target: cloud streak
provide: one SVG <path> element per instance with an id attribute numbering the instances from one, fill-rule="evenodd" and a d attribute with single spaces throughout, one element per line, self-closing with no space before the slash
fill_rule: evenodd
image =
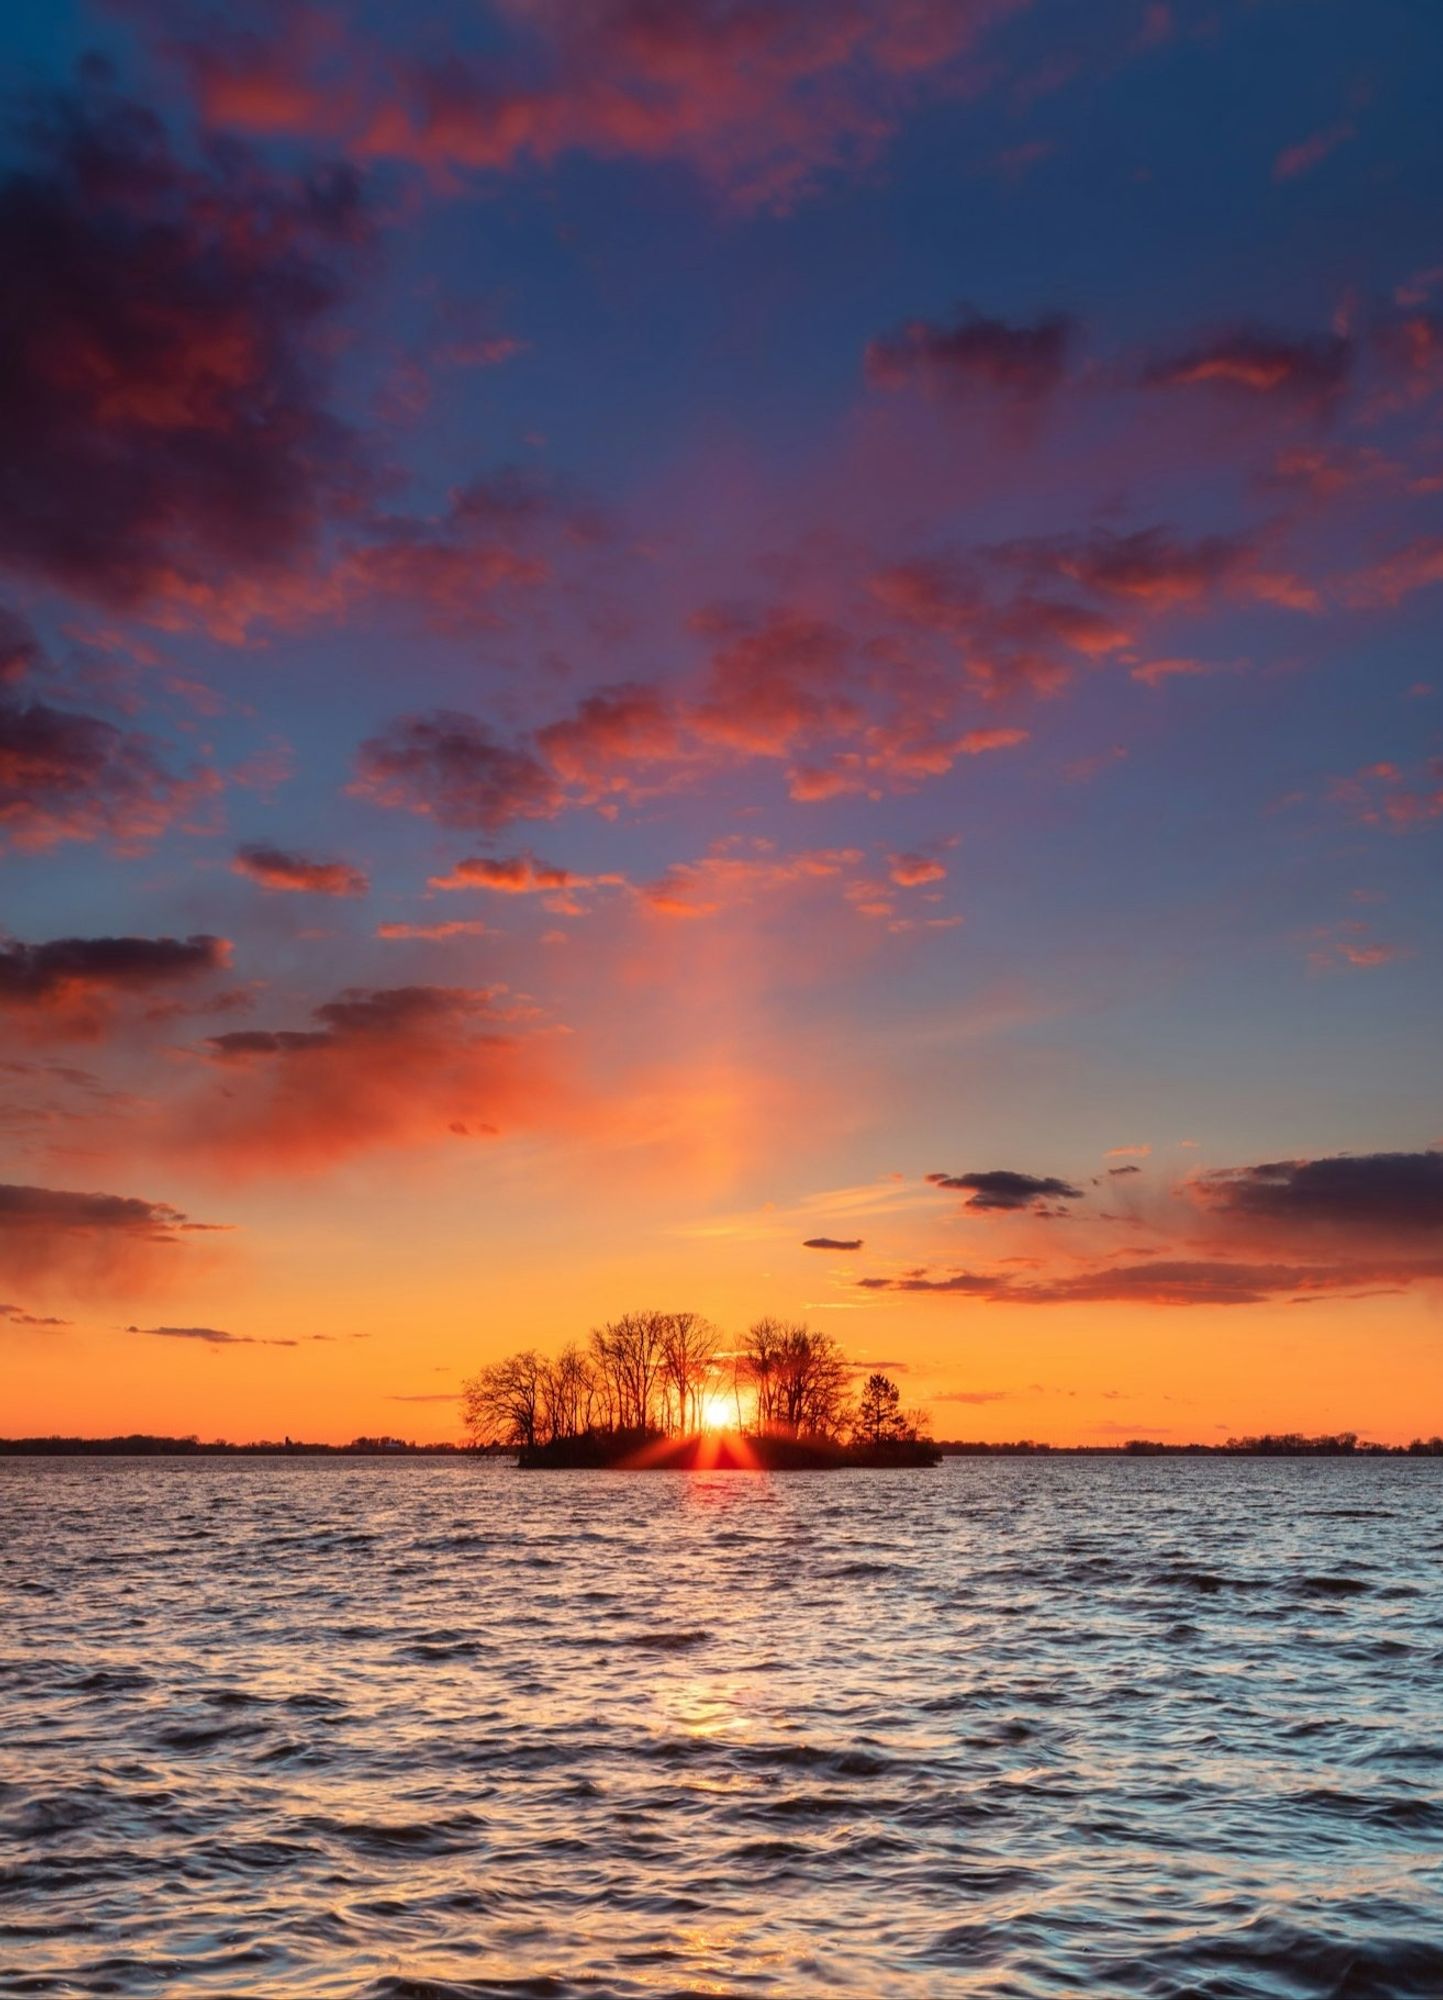
<path id="1" fill-rule="evenodd" d="M 202 1326 L 141 1326 L 132 1324 L 125 1328 L 125 1332 L 152 1337 L 198 1343 L 212 1348 L 242 1346 L 256 1346 L 294 1348 L 299 1344 L 297 1340 L 284 1338 L 263 1338 L 238 1334 L 225 1330 Z"/>
<path id="2" fill-rule="evenodd" d="M 266 843 L 250 843 L 238 849 L 232 864 L 233 870 L 269 892 L 311 894 L 335 897 L 363 896 L 369 888 L 369 880 L 363 871 L 345 862 L 316 860 Z"/>

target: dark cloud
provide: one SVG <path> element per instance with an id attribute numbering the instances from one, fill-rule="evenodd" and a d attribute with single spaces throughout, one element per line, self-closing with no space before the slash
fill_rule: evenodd
<path id="1" fill-rule="evenodd" d="M 259 1338 L 237 1334 L 224 1330 L 206 1327 L 146 1326 L 130 1325 L 124 1329 L 129 1333 L 201 1343 L 212 1346 L 254 1345 L 293 1348 L 299 1344 L 295 1339 L 273 1338 Z"/>
<path id="2" fill-rule="evenodd" d="M 959 1270 L 942 1276 L 934 1276 L 924 1269 L 918 1269 L 896 1276 L 874 1276 L 861 1278 L 857 1281 L 860 1288 L 872 1291 L 927 1292 L 949 1293 L 987 1298 L 997 1296 L 997 1287 L 1006 1287 L 1008 1280 Z"/>
<path id="3" fill-rule="evenodd" d="M 502 744 L 479 719 L 461 712 L 440 710 L 424 715 L 402 716 L 361 746 L 353 792 L 378 804 L 429 816 L 443 826 L 497 831 L 516 819 L 552 817 L 560 808 L 562 794 L 554 777 L 531 751 Z"/>
<path id="4" fill-rule="evenodd" d="M 208 934 L 196 934 L 183 939 L 127 937 L 65 938 L 37 944 L 0 944 L 0 1007 L 16 1010 L 54 1009 L 120 994 L 146 992 L 203 977 L 228 966 L 231 948 L 228 940 Z"/>
<path id="5" fill-rule="evenodd" d="M 1443 1230 L 1443 1150 L 1380 1153 L 1273 1162 L 1206 1173 L 1193 1185 L 1212 1212 L 1233 1220 L 1297 1228 L 1317 1228 L 1354 1236 L 1408 1235 Z"/>
<path id="6" fill-rule="evenodd" d="M 34 1227 L 65 1231 L 84 1235 L 111 1232 L 138 1236 L 154 1242 L 174 1242 L 184 1230 L 208 1227 L 189 1222 L 182 1212 L 168 1205 L 127 1196 L 50 1189 L 16 1184 L 0 1184 L 0 1233 Z"/>
<path id="7" fill-rule="evenodd" d="M 26 621 L 7 607 L 0 605 L 0 685 L 21 681 L 41 663 L 41 650 L 33 632 Z"/>
<path id="8" fill-rule="evenodd" d="M 1251 548 L 1237 537 L 1209 536 L 1188 542 L 1161 527 L 1120 534 L 1099 532 L 1076 542 L 1018 544 L 1003 553 L 1043 575 L 1063 578 L 1105 597 L 1162 606 L 1198 600 L 1235 575 L 1251 558 Z"/>
<path id="9" fill-rule="evenodd" d="M 11 1325 L 28 1328 L 64 1328 L 70 1326 L 71 1322 L 61 1318 L 34 1314 L 15 1304 L 0 1303 L 0 1320 Z"/>
<path id="10" fill-rule="evenodd" d="M 311 1030 L 246 1030 L 229 1032 L 209 1039 L 208 1046 L 218 1058 L 232 1059 L 258 1056 L 328 1054 L 348 1044 L 402 1043 L 419 1034 L 457 1026 L 488 1010 L 491 994 L 470 989 L 412 986 L 388 989 L 349 989 L 335 1000 L 312 1009 L 312 1017 L 322 1025 Z"/>
<path id="11" fill-rule="evenodd" d="M 1121 1166 L 1107 1168 L 1108 1176 L 1115 1177 L 1139 1175 L 1143 1170 L 1135 1164 L 1127 1164 Z"/>
<path id="12" fill-rule="evenodd" d="M 1354 1271 L 1330 1266 L 1313 1267 L 1275 1263 L 1253 1263 L 1220 1259 L 1167 1260 L 1159 1258 L 1119 1264 L 1049 1281 L 1011 1286 L 1001 1296 L 1026 1304 L 1142 1303 L 1162 1306 L 1262 1304 L 1281 1293 L 1310 1289 L 1322 1292 L 1353 1289 L 1361 1280 Z"/>
<path id="13" fill-rule="evenodd" d="M 357 896 L 366 893 L 369 887 L 368 878 L 362 871 L 344 862 L 316 860 L 263 843 L 250 843 L 239 848 L 232 864 L 234 871 L 251 879 L 268 891 L 318 894 L 339 897 Z"/>
<path id="14" fill-rule="evenodd" d="M 1374 1264 L 1344 1263 L 1326 1265 L 1220 1259 L 1147 1259 L 1100 1266 L 1055 1279 L 1024 1281 L 1004 1272 L 985 1273 L 962 1270 L 939 1274 L 923 1269 L 858 1281 L 867 1290 L 974 1297 L 989 1303 L 1040 1306 L 1106 1303 L 1175 1306 L 1260 1305 L 1284 1296 L 1370 1295 L 1381 1281 L 1394 1291 L 1414 1283 L 1443 1278 L 1443 1258 L 1385 1268 Z"/>
<path id="15" fill-rule="evenodd" d="M 1326 403 L 1336 397 L 1346 383 L 1354 358 L 1353 344 L 1345 338 L 1301 339 L 1235 328 L 1152 362 L 1143 373 L 1144 384 L 1153 388 L 1208 387 L 1253 398 L 1275 398 L 1316 405 Z"/>
<path id="16" fill-rule="evenodd" d="M 24 1278 L 57 1278 L 82 1289 L 114 1283 L 141 1284 L 194 1232 L 208 1232 L 216 1226 L 194 1222 L 169 1204 L 107 1193 L 60 1190 L 28 1185 L 0 1184 L 0 1272 Z"/>
<path id="17" fill-rule="evenodd" d="M 343 292 L 336 270 L 362 234 L 357 182 L 348 168 L 296 185 L 271 179 L 236 147 L 214 148 L 198 166 L 179 161 L 154 115 L 115 96 L 93 72 L 79 92 L 32 104 L 21 127 L 26 159 L 0 185 L 0 262 L 5 272 L 5 311 L 0 324 L 0 561 L 95 599 L 126 606 L 161 600 L 204 607 L 248 573 L 277 571 L 313 545 L 325 514 L 355 491 L 357 470 L 346 436 L 320 403 L 317 336 Z"/>
<path id="18" fill-rule="evenodd" d="M 149 844 L 216 786 L 212 775 L 180 779 L 167 770 L 155 746 L 145 737 L 83 712 L 0 697 L 0 836 L 20 849 L 43 850 L 66 840 L 108 840 L 125 851 Z"/>
<path id="19" fill-rule="evenodd" d="M 846 1252 L 859 1251 L 863 1246 L 863 1239 L 836 1239 L 825 1237 L 817 1237 L 804 1240 L 802 1247 L 816 1250 Z"/>
<path id="20" fill-rule="evenodd" d="M 1057 1177 L 1042 1177 L 1006 1170 L 991 1170 L 954 1176 L 938 1173 L 928 1174 L 925 1178 L 932 1185 L 951 1191 L 967 1192 L 971 1198 L 964 1204 L 968 1209 L 986 1212 L 1044 1211 L 1042 1205 L 1053 1200 L 1077 1200 L 1085 1197 L 1082 1190 Z"/>
<path id="21" fill-rule="evenodd" d="M 965 311 L 949 324 L 913 320 L 891 334 L 873 340 L 864 352 L 867 379 L 886 390 L 916 385 L 944 398 L 989 390 L 1017 402 L 1034 403 L 1052 392 L 1065 377 L 1075 332 L 1070 320 L 1057 314 L 1030 324 L 1013 324 Z"/>
<path id="22" fill-rule="evenodd" d="M 916 1268 L 858 1280 L 864 1291 L 947 1295 L 1006 1305 L 1140 1304 L 1158 1307 L 1302 1304 L 1328 1298 L 1358 1299 L 1393 1294 L 1443 1281 L 1443 1148 L 1429 1150 L 1274 1162 L 1202 1173 L 1179 1187 L 1174 1240 L 1151 1252 L 1138 1247 L 1083 1265 L 1070 1262 L 1057 1271 L 1000 1267 L 992 1270 Z M 1078 1191 L 1054 1180 L 1022 1175 L 927 1176 L 933 1186 L 974 1191 L 969 1206 L 1065 1214 L 1044 1204 L 1076 1197 Z M 1108 1169 L 1110 1175 L 1137 1173 L 1135 1164 Z M 1108 1222 L 1135 1222 L 1136 1218 L 1103 1215 Z"/>

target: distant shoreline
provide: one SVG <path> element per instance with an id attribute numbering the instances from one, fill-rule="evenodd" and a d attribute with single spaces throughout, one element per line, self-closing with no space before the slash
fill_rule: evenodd
<path id="1" fill-rule="evenodd" d="M 0 1458 L 312 1458 L 390 1460 L 418 1458 L 491 1459 L 526 1462 L 534 1469 L 607 1469 L 594 1461 L 569 1461 L 537 1451 L 529 1457 L 514 1446 L 473 1446 L 363 1438 L 339 1445 L 291 1440 L 240 1443 L 132 1434 L 114 1437 L 63 1437 L 0 1438 Z M 1400 1446 L 1330 1439 L 1271 1438 L 1226 1444 L 1166 1443 L 1142 1439 L 1107 1445 L 1054 1445 L 1031 1442 L 937 1441 L 922 1458 L 866 1456 L 824 1461 L 840 1467 L 934 1463 L 936 1458 L 1188 1458 L 1228 1459 L 1313 1458 L 1443 1458 L 1443 1439 L 1435 1437 Z M 766 1454 L 772 1461 L 755 1469 L 821 1469 L 823 1460 L 795 1450 L 783 1453 L 773 1439 Z M 709 1469 L 689 1467 L 671 1460 L 671 1469 Z"/>

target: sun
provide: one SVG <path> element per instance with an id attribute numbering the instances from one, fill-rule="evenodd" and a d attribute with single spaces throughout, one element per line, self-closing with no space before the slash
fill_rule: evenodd
<path id="1" fill-rule="evenodd" d="M 735 1412 L 732 1399 L 724 1394 L 715 1393 L 706 1395 L 702 1400 L 700 1411 L 701 1428 L 705 1431 L 720 1431 L 735 1427 Z"/>

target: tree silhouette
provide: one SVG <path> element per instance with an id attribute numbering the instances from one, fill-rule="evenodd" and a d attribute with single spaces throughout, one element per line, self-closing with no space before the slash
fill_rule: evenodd
<path id="1" fill-rule="evenodd" d="M 463 1423 L 473 1443 L 514 1443 L 528 1449 L 535 1446 L 544 1420 L 544 1389 L 549 1365 L 533 1350 L 527 1350 L 481 1369 L 476 1376 L 463 1384 L 462 1401 Z"/>
<path id="2" fill-rule="evenodd" d="M 674 1427 L 684 1433 L 702 1428 L 704 1402 L 712 1379 L 719 1340 L 717 1329 L 695 1312 L 683 1311 L 669 1314 L 662 1340 L 663 1407 L 662 1428 L 669 1431 Z"/>
<path id="3" fill-rule="evenodd" d="M 873 1448 L 916 1436 L 915 1429 L 908 1423 L 901 1410 L 900 1393 L 895 1383 L 879 1371 L 869 1376 L 860 1397 L 854 1427 L 854 1437 L 859 1442 Z"/>
<path id="4" fill-rule="evenodd" d="M 696 1312 L 648 1310 L 627 1313 L 592 1329 L 586 1348 L 572 1342 L 551 1360 L 530 1349 L 489 1364 L 462 1385 L 463 1422 L 471 1444 L 478 1446 L 515 1446 L 527 1462 L 587 1465 L 614 1464 L 668 1440 L 693 1436 L 704 1429 L 707 1399 L 723 1383 L 719 1331 Z M 880 1453 L 881 1464 L 911 1463 L 905 1452 L 919 1449 L 922 1418 L 902 1410 L 896 1385 L 879 1373 L 872 1374 L 858 1404 L 850 1391 L 854 1370 L 834 1337 L 803 1324 L 765 1317 L 754 1322 L 736 1350 L 727 1355 L 737 1407 L 737 1430 L 769 1445 L 776 1463 L 810 1465 Z"/>
<path id="5" fill-rule="evenodd" d="M 848 1368 L 840 1347 L 831 1335 L 815 1331 L 801 1323 L 786 1324 L 772 1318 L 762 1318 L 750 1326 L 738 1364 L 738 1380 L 751 1389 L 759 1432 L 777 1431 L 796 1436 L 834 1437 L 846 1427 Z"/>

